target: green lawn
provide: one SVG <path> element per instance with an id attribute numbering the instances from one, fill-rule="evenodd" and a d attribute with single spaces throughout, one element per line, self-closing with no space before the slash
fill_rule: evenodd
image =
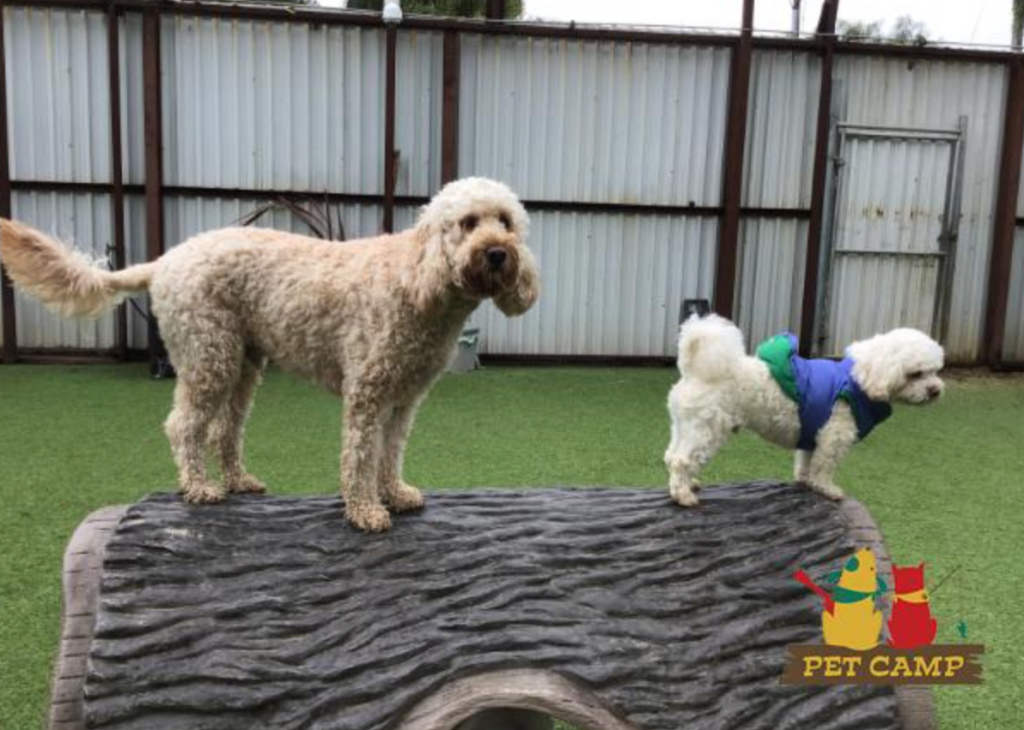
<path id="1" fill-rule="evenodd" d="M 954 623 L 966 620 L 970 641 L 986 643 L 986 682 L 982 687 L 942 688 L 937 692 L 941 727 L 945 730 L 1019 727 L 1017 703 L 1024 680 L 1024 560 L 1024 378 L 983 378 L 952 381 L 946 400 L 930 410 L 905 408 L 853 453 L 840 472 L 840 484 L 869 506 L 898 562 L 927 561 L 932 580 L 958 565 L 960 569 L 932 601 L 940 624 L 940 641 L 957 641 Z M 0 367 L 0 729 L 39 728 L 46 702 L 50 667 L 58 637 L 60 560 L 64 544 L 77 523 L 98 506 L 127 502 L 173 485 L 174 471 L 161 428 L 174 383 L 149 381 L 143 366 Z M 661 486 L 665 480 L 661 459 L 669 428 L 663 402 L 676 372 L 670 369 L 493 368 L 470 375 L 445 377 L 426 402 L 411 440 L 405 471 L 412 482 L 432 490 L 485 485 L 619 484 Z M 279 494 L 324 494 L 336 489 L 340 408 L 333 398 L 289 377 L 273 373 L 259 395 L 248 439 L 249 466 Z M 789 476 L 790 456 L 745 435 L 734 440 L 705 475 L 705 482 Z"/>

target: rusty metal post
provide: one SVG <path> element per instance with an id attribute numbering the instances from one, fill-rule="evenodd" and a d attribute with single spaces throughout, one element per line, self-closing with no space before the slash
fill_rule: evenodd
<path id="1" fill-rule="evenodd" d="M 161 18 L 158 6 L 144 10 L 143 23 L 144 140 L 145 148 L 146 251 L 148 260 L 153 261 L 160 257 L 164 250 L 162 168 L 162 106 L 161 91 L 160 28 Z M 155 318 L 150 316 L 148 332 L 150 364 L 154 371 L 164 349 Z"/>
<path id="2" fill-rule="evenodd" d="M 384 197 L 383 228 L 386 233 L 393 233 L 394 221 L 395 192 L 397 173 L 397 156 L 395 146 L 396 100 L 397 33 L 397 29 L 393 26 L 386 29 L 386 78 L 385 101 L 384 170 Z"/>
<path id="3" fill-rule="evenodd" d="M 506 4 L 505 0 L 487 0 L 485 13 L 488 20 L 504 20 L 506 12 Z"/>
<path id="4" fill-rule="evenodd" d="M 111 134 L 112 220 L 114 267 L 122 270 L 127 264 L 125 240 L 125 221 L 122 146 L 120 69 L 119 14 L 112 0 L 107 6 L 108 38 L 108 78 L 110 93 Z M 128 351 L 127 330 L 127 304 L 123 303 L 117 309 L 115 315 L 115 348 L 118 360 L 123 362 L 127 360 Z"/>
<path id="5" fill-rule="evenodd" d="M 162 170 L 162 114 L 160 40 L 160 14 L 157 8 L 145 11 L 143 22 L 143 67 L 144 101 L 145 187 L 147 225 L 147 260 L 156 260 L 164 252 Z"/>
<path id="6" fill-rule="evenodd" d="M 460 35 L 455 31 L 446 31 L 444 35 L 443 56 L 443 85 L 441 185 L 458 178 L 459 112 L 460 63 Z"/>
<path id="7" fill-rule="evenodd" d="M 814 346 L 820 258 L 823 225 L 831 115 L 834 55 L 836 42 L 835 29 L 839 0 L 825 0 L 817 29 L 822 49 L 821 76 L 817 116 L 811 199 L 811 209 L 806 250 L 804 286 L 801 311 L 800 344 L 801 354 L 806 357 L 810 355 Z"/>
<path id="8" fill-rule="evenodd" d="M 0 2 L 0 217 L 10 218 L 12 214 L 12 197 L 9 162 L 6 81 L 4 8 Z M 18 355 L 16 316 L 16 308 L 13 286 L 5 271 L 0 271 L 0 295 L 3 305 L 2 327 L 4 336 L 3 349 L 3 362 L 10 364 L 16 363 Z"/>
<path id="9" fill-rule="evenodd" d="M 1020 180 L 1022 151 L 1024 147 L 1024 56 L 1016 55 L 1011 62 L 1005 109 L 1002 150 L 996 205 L 985 324 L 985 349 L 983 356 L 988 364 L 993 367 L 1002 363 L 1009 295 L 1012 258 L 1016 223 L 1016 208 Z"/>
<path id="10" fill-rule="evenodd" d="M 722 202 L 723 210 L 719 233 L 719 241 L 714 294 L 714 311 L 722 316 L 731 317 L 733 313 L 737 264 L 746 128 L 753 39 L 754 0 L 744 0 L 741 34 L 734 51 L 731 65 L 727 125 L 726 129 Z"/>

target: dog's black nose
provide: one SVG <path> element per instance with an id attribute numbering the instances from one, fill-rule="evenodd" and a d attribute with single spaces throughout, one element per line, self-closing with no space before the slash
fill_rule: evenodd
<path id="1" fill-rule="evenodd" d="M 930 386 L 927 391 L 930 399 L 934 399 L 938 398 L 941 394 L 941 388 L 934 386 Z"/>
<path id="2" fill-rule="evenodd" d="M 497 247 L 493 247 L 486 250 L 486 258 L 491 269 L 496 270 L 500 269 L 507 257 L 507 253 L 503 248 Z"/>

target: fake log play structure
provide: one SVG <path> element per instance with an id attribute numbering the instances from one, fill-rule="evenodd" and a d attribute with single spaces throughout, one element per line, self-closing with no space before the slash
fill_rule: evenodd
<path id="1" fill-rule="evenodd" d="M 55 673 L 50 730 L 260 730 L 274 728 L 350 730 L 518 730 L 550 727 L 554 716 L 583 730 L 778 729 L 787 728 L 929 730 L 936 727 L 928 689 L 872 686 L 793 687 L 780 685 L 787 644 L 821 641 L 820 599 L 791 578 L 797 567 L 819 576 L 858 546 L 873 547 L 884 575 L 890 570 L 882 539 L 865 509 L 855 501 L 831 502 L 801 488 L 772 482 L 703 489 L 698 509 L 679 509 L 663 490 L 609 489 L 482 490 L 431 494 L 424 512 L 398 516 L 388 534 L 366 535 L 346 525 L 338 498 L 233 497 L 221 505 L 193 507 L 166 493 L 95 513 L 76 530 L 65 557 L 63 636 Z"/>

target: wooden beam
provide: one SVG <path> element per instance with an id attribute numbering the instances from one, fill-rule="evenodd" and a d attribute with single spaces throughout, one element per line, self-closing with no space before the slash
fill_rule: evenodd
<path id="1" fill-rule="evenodd" d="M 1003 127 L 1003 138 L 990 265 L 985 325 L 985 351 L 983 355 L 989 365 L 994 366 L 1001 364 L 1003 357 L 1013 249 L 1016 224 L 1016 208 L 1020 181 L 1022 152 L 1024 148 L 1024 56 L 1018 55 L 1010 67 Z"/>
<path id="2" fill-rule="evenodd" d="M 3 7 L 0 3 L 0 217 L 8 218 L 12 217 L 12 195 L 10 173 L 8 138 L 8 122 L 6 84 L 5 35 Z M 3 306 L 2 329 L 4 338 L 3 347 L 3 362 L 10 364 L 16 363 L 18 356 L 16 314 L 16 306 L 13 286 L 5 270 L 0 270 L 0 296 Z"/>
<path id="3" fill-rule="evenodd" d="M 151 261 L 160 257 L 164 251 L 163 215 L 162 146 L 162 116 L 160 42 L 160 16 L 158 10 L 145 11 L 143 25 L 144 132 L 145 156 L 145 187 L 147 226 L 147 259 Z"/>
<path id="4" fill-rule="evenodd" d="M 120 64 L 119 13 L 111 1 L 107 7 L 108 69 L 108 81 L 110 97 L 111 172 L 112 186 L 112 229 L 114 262 L 114 268 L 123 269 L 127 264 L 125 236 L 125 195 L 123 179 Z M 127 328 L 127 303 L 122 303 L 117 309 L 115 315 L 115 349 L 121 362 L 127 361 L 128 353 Z"/>
<path id="5" fill-rule="evenodd" d="M 807 358 L 815 347 L 818 287 L 820 272 L 821 240 L 823 233 L 824 207 L 828 165 L 828 151 L 830 139 L 833 72 L 836 42 L 835 29 L 839 0 L 825 0 L 817 28 L 822 46 L 821 70 L 812 179 L 811 209 L 806 250 L 804 283 L 801 312 L 800 337 L 800 353 Z"/>
<path id="6" fill-rule="evenodd" d="M 143 23 L 144 138 L 145 150 L 146 249 L 148 261 L 154 261 L 164 253 L 162 157 L 162 114 L 160 53 L 161 17 L 158 8 L 154 8 L 144 11 Z M 148 323 L 148 340 L 151 368 L 155 367 L 164 350 L 155 318 L 150 316 Z"/>
<path id="7" fill-rule="evenodd" d="M 486 7 L 486 18 L 489 20 L 504 20 L 506 13 L 506 4 L 505 0 L 487 0 Z"/>
<path id="8" fill-rule="evenodd" d="M 733 317 L 738 251 L 747 113 L 748 106 L 753 34 L 754 0 L 744 0 L 743 11 L 743 21 L 739 42 L 734 52 L 730 72 L 729 100 L 725 143 L 722 203 L 723 214 L 719 230 L 719 241 L 713 307 L 715 312 L 725 317 Z"/>
<path id="9" fill-rule="evenodd" d="M 441 185 L 458 178 L 459 112 L 460 63 L 460 35 L 454 31 L 446 31 L 444 35 L 443 58 L 443 87 Z"/>

